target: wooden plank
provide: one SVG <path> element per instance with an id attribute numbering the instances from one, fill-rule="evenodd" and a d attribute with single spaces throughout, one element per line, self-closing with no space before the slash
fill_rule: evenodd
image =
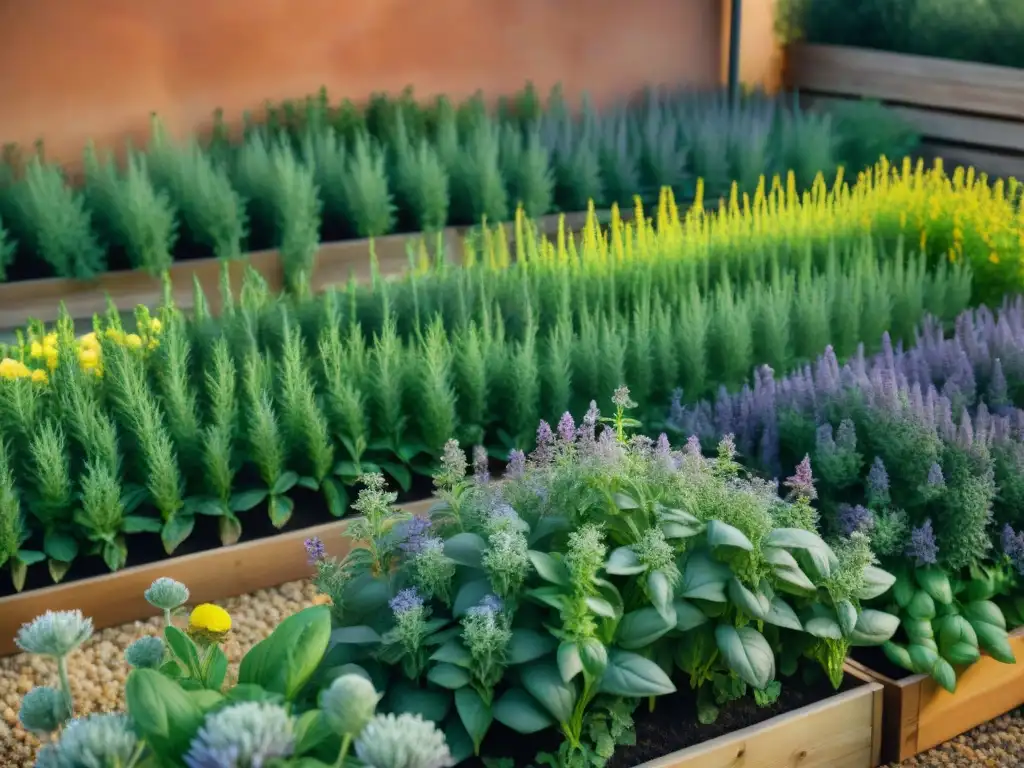
<path id="1" fill-rule="evenodd" d="M 977 171 L 987 174 L 991 178 L 1013 178 L 1024 181 L 1024 156 L 1006 154 L 980 149 L 946 145 L 936 142 L 924 142 L 920 148 L 920 154 L 929 161 L 941 156 L 947 173 L 951 174 L 956 166 L 972 167 Z"/>
<path id="2" fill-rule="evenodd" d="M 22 625 L 48 610 L 82 610 L 98 630 L 157 615 L 159 611 L 145 601 L 143 593 L 156 578 L 169 576 L 187 585 L 191 593 L 190 604 L 213 602 L 309 577 L 312 573 L 303 545 L 305 539 L 316 535 L 322 539 L 329 556 L 341 557 L 348 550 L 348 541 L 340 535 L 350 521 L 341 520 L 226 547 L 220 547 L 188 555 L 164 559 L 100 576 L 0 598 L 0 656 L 18 652 L 13 638 Z M 401 509 L 416 514 L 423 514 L 433 502 L 428 499 L 403 505 Z"/>
<path id="3" fill-rule="evenodd" d="M 787 49 L 787 85 L 791 88 L 824 94 L 870 98 L 906 104 L 1024 120 L 1024 74 L 1019 69 L 849 47 L 796 44 Z"/>
<path id="4" fill-rule="evenodd" d="M 905 120 L 926 139 L 936 143 L 951 142 L 973 145 L 979 147 L 1024 153 L 1024 122 L 959 114 L 890 104 L 887 109 Z M 802 106 L 828 111 L 832 107 L 851 100 L 838 98 L 801 94 L 800 102 Z"/>
<path id="5" fill-rule="evenodd" d="M 643 764 L 637 768 L 737 768 L 782 768 L 786 766 L 799 766 L 803 768 L 873 768 L 877 763 L 873 762 L 874 724 L 877 718 L 876 700 L 882 686 L 870 681 L 856 688 L 750 727 L 693 746 Z"/>

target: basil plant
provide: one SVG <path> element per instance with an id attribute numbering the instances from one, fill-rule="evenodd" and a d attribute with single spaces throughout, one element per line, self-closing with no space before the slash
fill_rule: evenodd
<path id="1" fill-rule="evenodd" d="M 742 477 L 727 440 L 713 459 L 703 457 L 695 440 L 675 452 L 663 436 L 658 442 L 626 436 L 628 392 L 620 391 L 613 400 L 618 409 L 605 428 L 594 403 L 578 427 L 567 413 L 554 430 L 542 422 L 530 457 L 513 450 L 504 479 L 491 481 L 482 457 L 472 476 L 459 444 L 449 441 L 435 482 L 439 500 L 425 517 L 396 511 L 379 475 L 366 477 L 357 505 L 364 516 L 348 525 L 352 547 L 342 562 L 326 559 L 319 541 L 307 542 L 319 587 L 331 597 L 335 628 L 317 676 L 321 688 L 356 669 L 384 692 L 383 711 L 418 715 L 441 726 L 456 761 L 499 749 L 508 739 L 486 737 L 498 726 L 525 735 L 555 730 L 561 736 L 557 751 L 536 755 L 537 763 L 558 766 L 603 766 L 619 746 L 634 743 L 633 713 L 641 701 L 654 708 L 659 697 L 689 686 L 696 693 L 701 721 L 710 722 L 725 703 L 750 693 L 762 706 L 778 698 L 782 678 L 820 666 L 837 687 L 848 648 L 887 642 L 899 623 L 895 616 L 859 605 L 888 591 L 894 578 L 874 565 L 867 542 L 856 538 L 830 546 L 815 531 L 815 513 L 806 494 L 780 499 L 773 484 Z"/>

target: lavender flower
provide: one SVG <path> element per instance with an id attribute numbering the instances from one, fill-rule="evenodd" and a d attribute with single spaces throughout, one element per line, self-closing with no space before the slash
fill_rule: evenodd
<path id="1" fill-rule="evenodd" d="M 326 553 L 323 541 L 318 537 L 315 536 L 305 540 L 304 545 L 308 560 L 308 564 L 312 566 L 326 559 Z"/>
<path id="2" fill-rule="evenodd" d="M 700 440 L 697 435 L 691 435 L 687 440 L 684 451 L 687 455 L 694 456 L 702 456 L 702 450 Z"/>
<path id="3" fill-rule="evenodd" d="M 931 520 L 927 519 L 922 526 L 912 529 L 908 546 L 906 551 L 908 556 L 914 559 L 917 566 L 931 565 L 937 563 L 938 549 Z"/>
<path id="4" fill-rule="evenodd" d="M 554 435 L 549 424 L 542 419 L 538 427 L 536 435 L 536 449 L 533 455 L 539 463 L 545 463 L 551 460 L 553 455 Z"/>
<path id="5" fill-rule="evenodd" d="M 571 443 L 575 441 L 576 437 L 576 428 L 574 420 L 570 412 L 566 411 L 561 417 L 558 423 L 557 428 L 558 435 L 561 440 L 566 443 Z"/>
<path id="6" fill-rule="evenodd" d="M 489 470 L 489 459 L 486 448 L 482 445 L 476 445 L 473 451 L 473 471 L 474 477 L 478 483 L 483 484 L 489 483 L 491 478 Z"/>
<path id="7" fill-rule="evenodd" d="M 798 499 L 809 501 L 813 501 L 817 498 L 817 494 L 814 484 L 809 455 L 805 455 L 804 459 L 798 464 L 795 474 L 787 479 L 784 484 L 791 491 L 792 495 Z"/>
<path id="8" fill-rule="evenodd" d="M 873 512 L 864 506 L 858 505 L 841 504 L 837 511 L 837 524 L 841 534 L 847 537 L 856 532 L 868 532 L 874 528 L 875 520 Z"/>
<path id="9" fill-rule="evenodd" d="M 588 409 L 579 427 L 579 434 L 581 439 L 585 442 L 592 443 L 596 438 L 596 427 L 600 419 L 600 415 L 596 401 L 592 400 L 589 405 Z"/>
<path id="10" fill-rule="evenodd" d="M 1015 532 L 1009 524 L 1005 524 L 1001 534 L 1001 547 L 1003 552 L 1009 559 L 1013 565 L 1021 575 L 1024 575 L 1024 529 L 1020 532 Z"/>
<path id="11" fill-rule="evenodd" d="M 927 480 L 928 485 L 934 487 L 939 487 L 944 486 L 945 482 L 942 470 L 938 463 L 933 463 L 930 468 L 928 473 Z"/>
<path id="12" fill-rule="evenodd" d="M 876 457 L 869 472 L 867 480 L 867 494 L 870 502 L 873 504 L 883 505 L 888 503 L 889 499 L 889 491 L 890 485 L 888 473 L 882 460 L 880 457 Z"/>
<path id="13" fill-rule="evenodd" d="M 514 449 L 510 451 L 508 463 L 506 469 L 506 476 L 513 479 L 521 478 L 525 472 L 526 464 L 526 457 L 524 452 L 518 449 Z"/>
<path id="14" fill-rule="evenodd" d="M 423 599 L 415 588 L 407 588 L 400 591 L 395 597 L 390 600 L 389 605 L 396 617 L 400 616 L 409 612 L 423 608 Z"/>
<path id="15" fill-rule="evenodd" d="M 468 614 L 476 616 L 492 616 L 503 611 L 504 607 L 502 600 L 494 594 L 487 594 L 477 605 L 470 608 Z"/>
<path id="16" fill-rule="evenodd" d="M 398 532 L 401 542 L 399 546 L 402 551 L 411 555 L 417 554 L 423 550 L 428 541 L 432 538 L 429 533 L 432 526 L 432 521 L 422 517 L 414 516 L 408 520 L 401 523 Z"/>

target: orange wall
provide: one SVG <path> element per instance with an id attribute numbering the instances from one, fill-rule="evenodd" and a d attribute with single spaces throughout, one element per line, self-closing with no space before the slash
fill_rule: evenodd
<path id="1" fill-rule="evenodd" d="M 571 96 L 587 90 L 600 102 L 657 83 L 709 86 L 720 83 L 725 0 L 302 0 L 33 0 L 0 5 L 0 141 L 26 144 L 43 137 L 51 159 L 76 159 L 87 137 L 108 145 L 146 132 L 149 112 L 157 112 L 172 131 L 179 134 L 205 125 L 217 106 L 232 120 L 268 99 L 277 100 L 313 93 L 324 84 L 333 97 L 362 98 L 377 90 L 398 91 L 411 83 L 421 97 L 444 92 L 460 98 L 481 89 L 488 94 L 509 93 L 531 80 L 544 92 L 560 81 Z M 751 6 L 772 0 L 747 0 Z"/>
<path id="2" fill-rule="evenodd" d="M 762 87 L 772 93 L 782 86 L 783 51 L 774 33 L 774 22 L 777 0 L 742 0 L 739 79 L 743 84 Z M 722 7 L 723 18 L 722 27 L 724 36 L 721 56 L 723 81 L 727 77 L 728 63 L 728 38 L 732 0 L 723 0 Z"/>

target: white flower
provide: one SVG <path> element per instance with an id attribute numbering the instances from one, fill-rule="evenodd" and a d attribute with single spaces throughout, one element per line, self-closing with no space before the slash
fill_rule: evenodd
<path id="1" fill-rule="evenodd" d="M 320 707 L 325 721 L 336 734 L 354 736 L 358 735 L 374 716 L 376 706 L 381 698 L 370 681 L 358 674 L 346 674 L 334 680 L 330 686 L 320 694 Z"/>
<path id="2" fill-rule="evenodd" d="M 113 768 L 129 765 L 138 745 L 137 737 L 131 728 L 127 715 L 107 713 L 91 715 L 73 720 L 66 726 L 56 747 L 44 758 L 41 754 L 39 763 L 49 768 Z"/>
<path id="3" fill-rule="evenodd" d="M 294 725 L 291 717 L 282 707 L 264 702 L 246 702 L 230 706 L 209 715 L 192 742 L 184 760 L 188 768 L 261 768 L 274 758 L 286 758 L 291 756 L 295 747 Z"/>
<path id="4" fill-rule="evenodd" d="M 370 768 L 449 768 L 455 764 L 448 747 L 443 733 L 431 722 L 423 720 L 421 716 L 406 713 L 396 716 L 392 714 L 375 716 L 366 726 L 355 742 L 355 751 L 360 760 Z"/>
<path id="5" fill-rule="evenodd" d="M 48 611 L 31 622 L 23 625 L 16 638 L 16 644 L 25 652 L 61 658 L 70 653 L 91 637 L 93 630 L 92 620 L 84 617 L 80 610 L 55 612 Z"/>

